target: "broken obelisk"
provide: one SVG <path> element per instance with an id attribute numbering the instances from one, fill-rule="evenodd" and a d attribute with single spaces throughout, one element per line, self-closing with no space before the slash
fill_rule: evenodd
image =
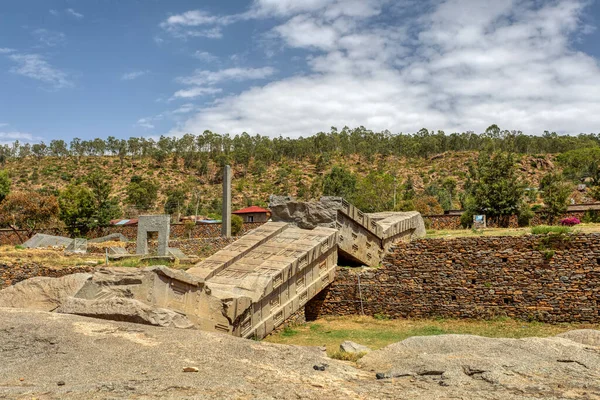
<path id="1" fill-rule="evenodd" d="M 227 238 L 231 237 L 231 169 L 229 165 L 225 165 L 223 172 L 223 187 L 222 210 L 222 236 Z"/>

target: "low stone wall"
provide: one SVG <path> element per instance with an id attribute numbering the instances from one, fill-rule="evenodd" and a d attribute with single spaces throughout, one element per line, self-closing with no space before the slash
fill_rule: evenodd
<path id="1" fill-rule="evenodd" d="M 184 224 L 171 224 L 170 235 L 170 239 L 202 239 L 219 238 L 221 235 L 221 223 L 217 224 L 199 224 L 195 225 L 192 231 L 187 230 Z M 130 240 L 134 241 L 137 236 L 137 226 L 109 226 L 111 227 L 100 228 L 89 232 L 88 239 L 96 238 L 115 233 L 120 233 Z M 22 243 L 17 234 L 13 231 L 9 229 L 0 229 L 0 245 L 17 245 Z M 70 236 L 64 229 L 54 228 L 37 230 L 36 233 L 41 233 L 62 236 Z M 242 235 L 261 226 L 264 222 L 256 222 L 252 223 L 244 223 L 240 235 Z M 25 240 L 29 239 L 25 231 L 19 231 L 19 233 Z"/>
<path id="2" fill-rule="evenodd" d="M 424 239 L 396 245 L 380 267 L 361 270 L 339 269 L 336 280 L 306 305 L 307 320 L 327 315 L 350 315 L 359 314 L 387 316 L 393 318 L 412 317 L 490 318 L 500 316 L 549 322 L 585 322 L 600 323 L 600 234 L 578 234 L 570 236 L 568 240 L 548 243 L 544 236 L 456 238 L 451 240 L 437 239 Z"/>
<path id="3" fill-rule="evenodd" d="M 188 255 L 197 256 L 203 258 L 207 257 L 211 255 L 237 240 L 240 237 L 226 238 L 219 237 L 217 238 L 207 238 L 171 240 L 169 242 L 169 247 L 180 249 L 184 254 Z M 157 241 L 149 241 L 148 245 L 148 249 L 151 254 L 157 252 Z M 134 254 L 136 250 L 136 243 L 132 242 L 127 242 L 125 245 L 126 249 L 132 254 Z"/>
<path id="4" fill-rule="evenodd" d="M 19 264 L 15 263 L 11 264 L 0 263 L 0 290 L 4 288 L 30 278 L 39 276 L 50 277 L 59 277 L 76 273 L 89 272 L 93 272 L 96 267 L 92 266 L 82 266 L 55 268 L 51 267 L 46 267 L 39 264 L 33 263 Z"/>
<path id="5" fill-rule="evenodd" d="M 452 230 L 463 229 L 460 220 L 461 215 L 432 215 L 423 217 L 427 228 L 433 230 Z M 586 211 L 571 211 L 563 215 L 556 219 L 556 222 L 564 218 L 573 217 L 577 217 L 581 221 Z M 530 226 L 535 226 L 547 224 L 541 213 L 535 213 L 534 217 L 530 220 Z M 517 216 L 511 216 L 509 222 L 509 228 L 518 228 L 518 221 Z M 487 227 L 492 228 L 499 227 L 495 223 L 488 221 Z"/>

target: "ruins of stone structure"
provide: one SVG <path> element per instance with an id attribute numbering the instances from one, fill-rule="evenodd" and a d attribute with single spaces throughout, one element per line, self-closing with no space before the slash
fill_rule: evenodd
<path id="1" fill-rule="evenodd" d="M 143 255 L 148 254 L 148 233 L 153 232 L 158 232 L 158 256 L 167 256 L 170 230 L 170 215 L 140 215 L 138 221 L 138 225 L 136 249 L 136 254 Z"/>
<path id="2" fill-rule="evenodd" d="M 247 338 L 251 337 L 262 338 L 303 307 L 306 303 L 334 280 L 337 263 L 338 251 L 368 265 L 376 265 L 392 242 L 424 234 L 423 221 L 418 213 L 394 213 L 364 214 L 341 198 L 324 198 L 318 202 L 304 203 L 286 199 L 273 205 L 274 218 L 285 221 L 266 223 L 185 272 L 158 266 L 141 270 L 110 268 L 104 269 L 77 281 L 78 287 L 67 278 L 69 294 L 52 301 L 52 309 L 61 312 L 164 326 L 189 327 L 221 332 Z M 159 231 L 159 251 L 168 254 L 168 216 L 141 216 L 139 224 L 138 253 L 147 251 L 147 232 Z M 47 298 L 58 292 L 59 283 L 53 282 L 51 289 L 45 291 L 43 281 L 26 281 L 0 292 L 0 305 L 15 304 L 15 297 L 23 296 Z"/>
<path id="3" fill-rule="evenodd" d="M 383 257 L 393 243 L 400 241 L 424 236 L 426 232 L 422 216 L 417 212 L 396 212 L 364 213 L 341 197 L 323 197 L 320 201 L 310 202 L 300 202 L 288 197 L 271 196 L 272 221 L 283 221 L 291 223 L 310 229 L 316 226 L 334 227 L 339 231 L 339 239 L 338 243 L 340 255 L 345 258 L 355 262 L 374 267 L 379 265 Z"/>

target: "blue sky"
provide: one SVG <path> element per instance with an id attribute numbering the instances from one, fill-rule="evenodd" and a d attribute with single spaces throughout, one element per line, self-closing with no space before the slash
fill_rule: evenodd
<path id="1" fill-rule="evenodd" d="M 305 136 L 334 127 L 363 125 L 375 130 L 412 133 L 423 127 L 434 130 L 482 132 L 491 123 L 537 135 L 547 129 L 563 133 L 600 132 L 600 34 L 596 28 L 600 11 L 598 1 L 558 0 L 308 0 L 186 1 L 168 0 L 5 0 L 0 5 L 0 142 L 82 138 L 178 135 L 188 132 L 199 134 L 207 129 L 220 133 L 259 133 L 271 136 Z"/>

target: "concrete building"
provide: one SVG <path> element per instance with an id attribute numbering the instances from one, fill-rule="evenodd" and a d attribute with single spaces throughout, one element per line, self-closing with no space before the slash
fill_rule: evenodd
<path id="1" fill-rule="evenodd" d="M 235 211 L 232 213 L 241 216 L 244 223 L 259 222 L 267 222 L 271 215 L 270 211 L 266 209 L 256 206 L 251 206 L 246 208 Z"/>

